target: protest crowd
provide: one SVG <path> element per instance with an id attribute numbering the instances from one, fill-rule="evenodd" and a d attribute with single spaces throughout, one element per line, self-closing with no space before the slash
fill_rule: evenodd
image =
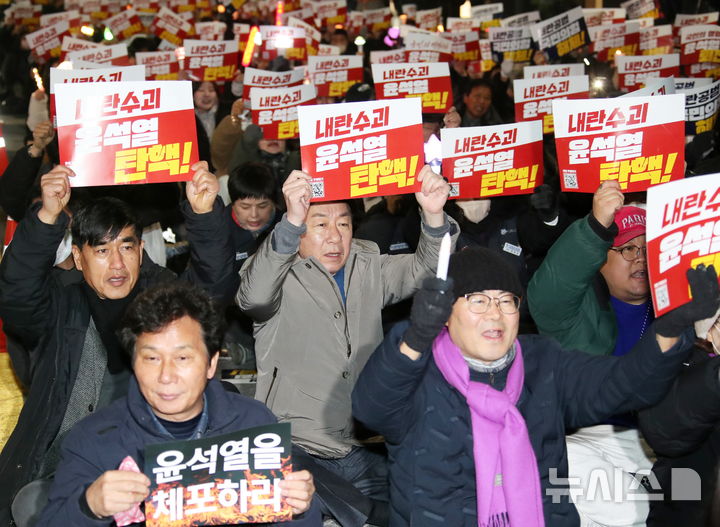
<path id="1" fill-rule="evenodd" d="M 26 131 L 21 149 L 6 148 L 0 127 L 0 494 L 0 526 L 223 525 L 518 527 L 720 526 L 720 183 L 720 34 L 718 4 L 636 0 L 613 4 L 424 2 L 368 0 L 0 0 L 0 117 L 22 118 Z"/>

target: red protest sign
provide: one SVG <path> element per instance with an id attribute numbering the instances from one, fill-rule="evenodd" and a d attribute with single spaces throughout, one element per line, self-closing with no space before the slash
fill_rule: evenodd
<path id="1" fill-rule="evenodd" d="M 387 51 L 370 51 L 370 64 L 390 64 L 406 62 L 407 55 L 405 50 L 391 50 Z"/>
<path id="2" fill-rule="evenodd" d="M 458 61 L 478 61 L 480 58 L 480 41 L 478 31 L 463 31 L 465 32 L 451 33 L 445 32 L 440 35 L 452 43 L 451 51 L 452 51 L 453 60 Z"/>
<path id="3" fill-rule="evenodd" d="M 543 180 L 543 136 L 541 120 L 503 125 L 465 128 L 446 128 L 441 130 L 443 174 L 451 185 L 451 196 L 460 199 L 531 193 Z"/>
<path id="4" fill-rule="evenodd" d="M 25 36 L 28 46 L 34 55 L 43 62 L 46 62 L 53 58 L 59 57 L 61 53 L 62 40 L 64 36 L 69 35 L 69 23 L 66 21 L 60 21 L 52 25 L 29 34 Z"/>
<path id="5" fill-rule="evenodd" d="M 656 317 L 661 315 L 691 300 L 686 274 L 687 269 L 702 264 L 720 269 L 720 190 L 719 173 L 669 183 L 647 189 L 647 223 L 646 230 L 648 271 Z"/>
<path id="6" fill-rule="evenodd" d="M 377 196 L 415 192 L 420 186 L 416 179 L 424 158 L 420 100 L 415 98 L 331 105 L 305 106 L 299 108 L 301 153 L 303 170 L 312 176 L 313 200 L 326 201 L 360 197 Z"/>
<path id="7" fill-rule="evenodd" d="M 243 81 L 243 99 L 250 101 L 250 92 L 252 88 L 277 88 L 297 86 L 303 83 L 305 72 L 305 68 L 298 68 L 291 71 L 279 72 L 275 72 L 247 67 L 245 70 Z"/>
<path id="8" fill-rule="evenodd" d="M 473 18 L 447 17 L 445 29 L 447 33 L 455 33 L 472 32 L 477 34 L 480 30 L 481 22 L 478 18 Z M 444 33 L 440 36 L 446 36 Z"/>
<path id="9" fill-rule="evenodd" d="M 232 40 L 222 41 L 184 40 L 185 56 L 183 60 L 183 69 L 189 72 L 190 77 L 198 81 L 225 81 L 232 80 L 237 69 L 238 54 L 236 41 Z"/>
<path id="10" fill-rule="evenodd" d="M 640 33 L 639 23 L 635 21 L 629 21 L 616 24 L 592 27 L 588 29 L 593 45 L 592 49 L 597 54 L 597 59 L 604 62 L 609 60 L 613 61 L 616 55 L 637 55 L 639 47 Z"/>
<path id="11" fill-rule="evenodd" d="M 272 60 L 278 56 L 283 56 L 289 60 L 305 61 L 307 56 L 307 49 L 304 29 L 300 27 L 280 26 L 259 26 L 262 43 L 260 50 L 260 58 L 264 60 Z"/>
<path id="12" fill-rule="evenodd" d="M 594 192 L 603 180 L 618 180 L 623 192 L 645 191 L 649 186 L 681 178 L 684 174 L 684 94 L 661 96 L 581 100 L 561 100 L 553 102 L 557 156 L 563 191 Z"/>
<path id="13" fill-rule="evenodd" d="M 187 81 L 144 81 L 134 82 L 79 84 L 56 84 L 57 120 L 60 161 L 74 170 L 76 175 L 71 182 L 73 186 L 86 186 L 181 181 L 191 179 L 190 166 L 198 160 L 197 142 L 191 83 Z"/>
<path id="14" fill-rule="evenodd" d="M 517 79 L 513 81 L 513 89 L 515 97 L 515 117 L 517 122 L 530 120 L 543 119 L 543 133 L 553 133 L 552 101 L 556 99 L 583 99 L 589 97 L 589 78 L 585 75 L 569 77 L 550 77 L 530 79 Z"/>
<path id="15" fill-rule="evenodd" d="M 251 88 L 250 95 L 253 122 L 263 128 L 263 137 L 267 139 L 290 139 L 298 136 L 298 106 L 315 103 L 316 93 L 314 86 L 303 84 L 297 86 L 284 88 Z"/>
<path id="16" fill-rule="evenodd" d="M 634 90 L 639 88 L 649 80 L 674 76 L 679 76 L 679 55 L 675 54 L 667 55 L 635 56 L 617 56 L 615 61 L 619 77 L 619 84 L 621 89 L 626 90 Z"/>
<path id="17" fill-rule="evenodd" d="M 145 65 L 145 76 L 146 80 L 178 80 L 179 72 L 179 63 L 175 51 L 158 51 L 156 52 L 138 52 L 135 56 L 137 65 Z"/>
<path id="18" fill-rule="evenodd" d="M 674 36 L 678 36 L 680 29 L 687 26 L 708 25 L 717 25 L 719 12 L 717 11 L 700 14 L 677 14 L 672 25 L 673 33 Z"/>
<path id="19" fill-rule="evenodd" d="M 579 76 L 585 75 L 585 67 L 583 63 L 574 63 L 572 64 L 544 65 L 538 66 L 524 66 L 523 70 L 524 78 L 527 79 L 536 79 L 549 78 Z"/>
<path id="20" fill-rule="evenodd" d="M 642 55 L 654 55 L 671 54 L 674 49 L 674 42 L 672 32 L 672 26 L 668 25 L 653 26 L 640 29 L 639 44 L 639 53 Z"/>
<path id="21" fill-rule="evenodd" d="M 425 63 L 432 62 L 449 62 L 452 58 L 452 43 L 446 39 L 432 34 L 425 34 L 417 32 L 411 32 L 404 38 L 406 57 L 407 63 L 414 63 L 421 62 Z"/>
<path id="22" fill-rule="evenodd" d="M 105 21 L 105 25 L 110 29 L 112 33 L 118 41 L 125 40 L 134 35 L 145 32 L 144 24 L 143 25 L 137 12 L 133 9 L 129 9 L 121 12 Z"/>
<path id="23" fill-rule="evenodd" d="M 588 29 L 592 27 L 614 24 L 618 24 L 624 22 L 626 18 L 626 10 L 623 8 L 583 8 L 582 12 Z"/>
<path id="24" fill-rule="evenodd" d="M 287 25 L 291 27 L 296 27 L 304 29 L 305 33 L 306 49 L 308 57 L 320 54 L 319 50 L 321 38 L 321 33 L 311 25 L 296 17 L 290 16 L 287 20 Z"/>
<path id="25" fill-rule="evenodd" d="M 660 9 L 657 0 L 628 0 L 620 4 L 620 7 L 625 9 L 627 14 L 627 19 L 636 19 L 645 18 L 656 19 L 661 17 Z"/>
<path id="26" fill-rule="evenodd" d="M 414 18 L 418 27 L 422 29 L 435 31 L 438 25 L 442 23 L 442 10 L 441 6 L 436 8 L 416 11 Z"/>
<path id="27" fill-rule="evenodd" d="M 322 28 L 326 27 L 333 28 L 337 24 L 343 24 L 346 22 L 347 14 L 347 4 L 346 0 L 325 0 L 317 2 L 313 2 L 316 18 L 318 22 L 318 27 Z"/>
<path id="28" fill-rule="evenodd" d="M 387 7 L 377 9 L 367 10 L 363 12 L 365 25 L 368 26 L 371 32 L 377 32 L 385 30 L 391 26 L 392 14 L 389 7 Z"/>
<path id="29" fill-rule="evenodd" d="M 176 13 L 166 7 L 162 7 L 159 11 L 154 20 L 151 29 L 155 35 L 176 47 L 181 46 L 184 39 L 188 38 L 193 33 L 193 26 Z"/>
<path id="30" fill-rule="evenodd" d="M 308 58 L 308 74 L 317 91 L 317 96 L 328 97 L 343 97 L 351 86 L 363 81 L 363 58 L 359 56 L 336 56 L 332 57 L 312 56 Z"/>
<path id="31" fill-rule="evenodd" d="M 693 26 L 687 26 L 680 28 L 680 35 L 681 53 L 680 60 L 681 64 L 686 65 L 707 62 L 720 62 L 720 28 L 716 25 L 697 25 Z"/>
<path id="32" fill-rule="evenodd" d="M 60 59 L 61 61 L 65 60 L 67 55 L 69 52 L 93 49 L 99 49 L 104 47 L 102 45 L 82 39 L 72 37 L 67 35 L 63 37 L 61 47 L 61 55 Z"/>
<path id="33" fill-rule="evenodd" d="M 80 14 L 78 10 L 69 10 L 62 12 L 45 14 L 40 16 L 39 21 L 41 27 L 48 27 L 62 21 L 67 21 L 69 26 L 70 33 L 74 35 L 78 33 L 81 25 Z"/>
<path id="34" fill-rule="evenodd" d="M 406 64 L 375 64 L 371 65 L 377 100 L 404 97 L 420 97 L 422 101 L 422 112 L 427 113 L 445 113 L 453 104 L 449 67 L 447 63 L 410 63 Z"/>
<path id="35" fill-rule="evenodd" d="M 130 64 L 126 44 L 120 44 L 69 52 L 67 55 L 67 61 L 82 63 L 86 62 L 96 64 L 102 64 L 108 67 L 112 65 L 121 66 L 126 66 Z"/>

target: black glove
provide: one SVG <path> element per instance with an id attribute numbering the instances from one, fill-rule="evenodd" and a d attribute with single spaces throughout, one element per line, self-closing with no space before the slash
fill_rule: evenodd
<path id="1" fill-rule="evenodd" d="M 686 274 L 690 287 L 692 298 L 690 302 L 675 309 L 659 317 L 655 323 L 656 334 L 670 338 L 679 336 L 697 321 L 714 316 L 720 305 L 720 289 L 716 272 L 713 265 L 706 267 L 701 263 L 696 269 L 689 268 Z"/>
<path id="2" fill-rule="evenodd" d="M 559 213 L 558 204 L 558 197 L 551 187 L 546 183 L 535 188 L 533 193 L 530 197 L 530 204 L 536 211 L 538 215 L 543 222 L 549 222 L 557 218 Z"/>
<path id="3" fill-rule="evenodd" d="M 431 350 L 433 341 L 443 328 L 448 320 L 454 303 L 456 299 L 453 290 L 453 282 L 451 278 L 444 280 L 433 277 L 429 277 L 424 280 L 421 288 L 415 294 L 410 315 L 410 325 L 406 331 L 403 340 L 409 347 L 415 351 L 423 353 Z"/>

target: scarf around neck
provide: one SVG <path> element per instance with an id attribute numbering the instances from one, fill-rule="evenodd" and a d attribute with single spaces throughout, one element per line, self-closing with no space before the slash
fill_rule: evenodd
<path id="1" fill-rule="evenodd" d="M 516 356 L 510 368 L 504 391 L 499 391 L 483 383 L 470 381 L 470 370 L 459 349 L 452 341 L 446 327 L 435 340 L 433 346 L 433 359 L 446 381 L 464 396 L 470 409 L 473 438 L 473 449 L 476 479 L 478 526 L 544 527 L 543 507 L 537 462 L 529 437 L 524 419 L 515 405 L 520 396 L 524 382 L 524 365 L 519 340 L 515 342 Z"/>

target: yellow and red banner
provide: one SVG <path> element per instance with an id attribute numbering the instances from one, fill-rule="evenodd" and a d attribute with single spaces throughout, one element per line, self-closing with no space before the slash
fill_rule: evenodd
<path id="1" fill-rule="evenodd" d="M 306 52 L 307 57 L 319 54 L 319 49 L 322 34 L 316 28 L 300 19 L 292 16 L 287 19 L 287 25 L 291 27 L 303 28 L 305 32 Z"/>
<path id="2" fill-rule="evenodd" d="M 410 193 L 419 190 L 420 186 L 416 177 L 424 162 L 421 106 L 419 98 L 411 98 L 332 105 L 305 106 L 299 108 L 301 154 L 303 170 L 312 176 L 313 201 L 329 201 L 351 198 Z"/>
<path id="3" fill-rule="evenodd" d="M 283 56 L 289 60 L 305 61 L 307 57 L 307 48 L 304 28 L 300 27 L 282 26 L 268 26 L 264 25 L 259 27 L 262 43 L 260 50 L 260 58 L 264 60 L 272 60 L 279 56 Z"/>
<path id="4" fill-rule="evenodd" d="M 453 104 L 452 89 L 448 63 L 437 63 L 378 64 L 371 65 L 377 100 L 386 99 L 416 97 L 422 99 L 422 113 L 446 113 Z"/>
<path id="5" fill-rule="evenodd" d="M 62 20 L 49 26 L 44 27 L 34 32 L 30 33 L 25 37 L 29 48 L 31 49 L 34 56 L 44 63 L 54 58 L 58 58 L 61 54 L 62 40 L 64 36 L 69 36 L 69 24 L 67 20 Z"/>
<path id="6" fill-rule="evenodd" d="M 700 25 L 717 25 L 719 12 L 715 11 L 713 12 L 698 14 L 677 14 L 672 25 L 674 35 L 678 37 L 681 27 Z"/>
<path id="7" fill-rule="evenodd" d="M 298 107 L 302 105 L 315 104 L 316 92 L 314 86 L 307 84 L 301 84 L 297 86 L 281 88 L 251 88 L 250 97 L 253 122 L 262 128 L 264 139 L 290 139 L 298 137 Z"/>
<path id="8" fill-rule="evenodd" d="M 440 7 L 424 10 L 417 10 L 414 17 L 416 23 L 419 28 L 432 31 L 436 31 L 438 25 L 442 24 L 442 8 Z"/>
<path id="9" fill-rule="evenodd" d="M 458 61 L 478 61 L 480 58 L 480 41 L 478 31 L 465 31 L 461 32 L 445 32 L 439 34 L 453 44 L 451 48 L 453 60 Z"/>
<path id="10" fill-rule="evenodd" d="M 151 31 L 161 39 L 176 47 L 182 46 L 183 40 L 189 37 L 193 34 L 194 28 L 190 23 L 174 12 L 166 7 L 161 7 L 152 24 Z"/>
<path id="11" fill-rule="evenodd" d="M 40 27 L 47 27 L 62 21 L 67 21 L 69 28 L 70 35 L 78 35 L 81 25 L 81 20 L 79 10 L 70 10 L 62 12 L 45 14 L 40 16 L 39 21 Z"/>
<path id="12" fill-rule="evenodd" d="M 198 40 L 214 40 L 212 41 L 222 40 L 227 29 L 226 24 L 218 21 L 210 21 L 206 22 L 195 22 L 195 35 Z"/>
<path id="13" fill-rule="evenodd" d="M 337 24 L 345 24 L 347 17 L 347 4 L 346 0 L 322 0 L 324 1 L 312 2 L 312 6 L 314 9 L 317 27 L 322 28 L 333 28 Z"/>
<path id="14" fill-rule="evenodd" d="M 645 18 L 654 19 L 661 18 L 661 11 L 657 0 L 628 0 L 620 4 L 620 7 L 626 9 L 627 19 L 636 19 Z"/>
<path id="15" fill-rule="evenodd" d="M 298 68 L 290 71 L 280 72 L 276 72 L 248 67 L 245 69 L 243 83 L 243 99 L 250 101 L 250 92 L 252 88 L 277 88 L 297 86 L 303 83 L 305 72 L 305 68 Z"/>
<path id="16" fill-rule="evenodd" d="M 183 61 L 183 69 L 187 71 L 193 80 L 214 82 L 219 81 L 228 81 L 233 79 L 237 68 L 238 57 L 237 44 L 234 40 L 209 41 L 185 39 L 184 44 L 185 55 Z"/>
<path id="17" fill-rule="evenodd" d="M 541 119 L 543 123 L 543 133 L 553 133 L 552 101 L 558 99 L 586 99 L 589 95 L 589 77 L 585 75 L 566 77 L 551 77 L 531 79 L 517 79 L 513 81 L 513 88 L 515 99 L 515 118 L 517 122 Z"/>
<path id="18" fill-rule="evenodd" d="M 178 80 L 180 67 L 175 51 L 157 51 L 155 52 L 138 52 L 135 56 L 137 65 L 145 65 L 145 80 Z"/>
<path id="19" fill-rule="evenodd" d="M 686 274 L 687 269 L 700 265 L 720 267 L 720 174 L 711 174 L 656 186 L 648 189 L 647 198 L 646 233 L 648 270 L 655 314 L 659 316 L 686 303 L 691 300 Z"/>
<path id="20" fill-rule="evenodd" d="M 57 107 L 57 129 L 61 163 L 73 169 L 76 175 L 71 182 L 73 186 L 85 186 L 182 181 L 191 178 L 190 166 L 198 160 L 196 129 L 191 85 L 190 81 L 145 81 L 133 82 L 78 84 L 55 84 Z"/>
<path id="21" fill-rule="evenodd" d="M 598 60 L 605 62 L 614 60 L 616 54 L 629 55 L 633 56 L 638 54 L 640 37 L 640 31 L 639 24 L 635 21 L 629 21 L 616 24 L 605 25 L 587 28 L 593 43 L 592 49 L 596 54 Z"/>
<path id="22" fill-rule="evenodd" d="M 634 90 L 639 88 L 650 80 L 655 79 L 674 76 L 679 76 L 679 68 L 680 56 L 676 54 L 661 55 L 621 56 L 616 57 L 615 62 L 619 78 L 619 88 L 625 90 Z"/>
<path id="23" fill-rule="evenodd" d="M 709 62 L 720 63 L 720 28 L 716 25 L 696 25 L 683 27 L 679 30 L 681 50 L 680 63 L 686 65 Z"/>
<path id="24" fill-rule="evenodd" d="M 562 191 L 594 193 L 603 180 L 617 180 L 623 192 L 643 191 L 651 186 L 684 177 L 684 152 L 685 144 L 684 121 L 684 94 L 659 96 L 580 100 L 561 100 L 553 102 L 553 114 L 555 122 L 555 139 Z"/>
<path id="25" fill-rule="evenodd" d="M 460 199 L 532 193 L 534 188 L 543 183 L 543 134 L 541 121 L 535 120 L 525 122 L 494 126 L 447 128 L 441 130 L 443 174 L 451 186 L 451 196 Z"/>
<path id="26" fill-rule="evenodd" d="M 363 56 L 337 56 L 333 57 L 311 56 L 308 60 L 308 75 L 317 90 L 317 97 L 343 97 L 351 86 L 363 81 Z"/>
<path id="27" fill-rule="evenodd" d="M 644 55 L 656 55 L 671 54 L 674 50 L 674 41 L 672 31 L 672 26 L 668 25 L 653 26 L 640 29 L 639 44 L 639 54 Z"/>
<path id="28" fill-rule="evenodd" d="M 72 62 L 74 66 L 85 66 L 88 62 L 91 68 L 93 63 L 96 65 L 101 64 L 106 67 L 112 66 L 126 66 L 130 65 L 127 46 L 121 42 L 120 44 L 105 46 L 83 50 L 68 52 L 66 57 L 68 61 Z"/>
<path id="29" fill-rule="evenodd" d="M 600 26 L 623 23 L 626 19 L 626 10 L 623 8 L 583 8 L 582 11 L 588 29 L 593 27 Z"/>

